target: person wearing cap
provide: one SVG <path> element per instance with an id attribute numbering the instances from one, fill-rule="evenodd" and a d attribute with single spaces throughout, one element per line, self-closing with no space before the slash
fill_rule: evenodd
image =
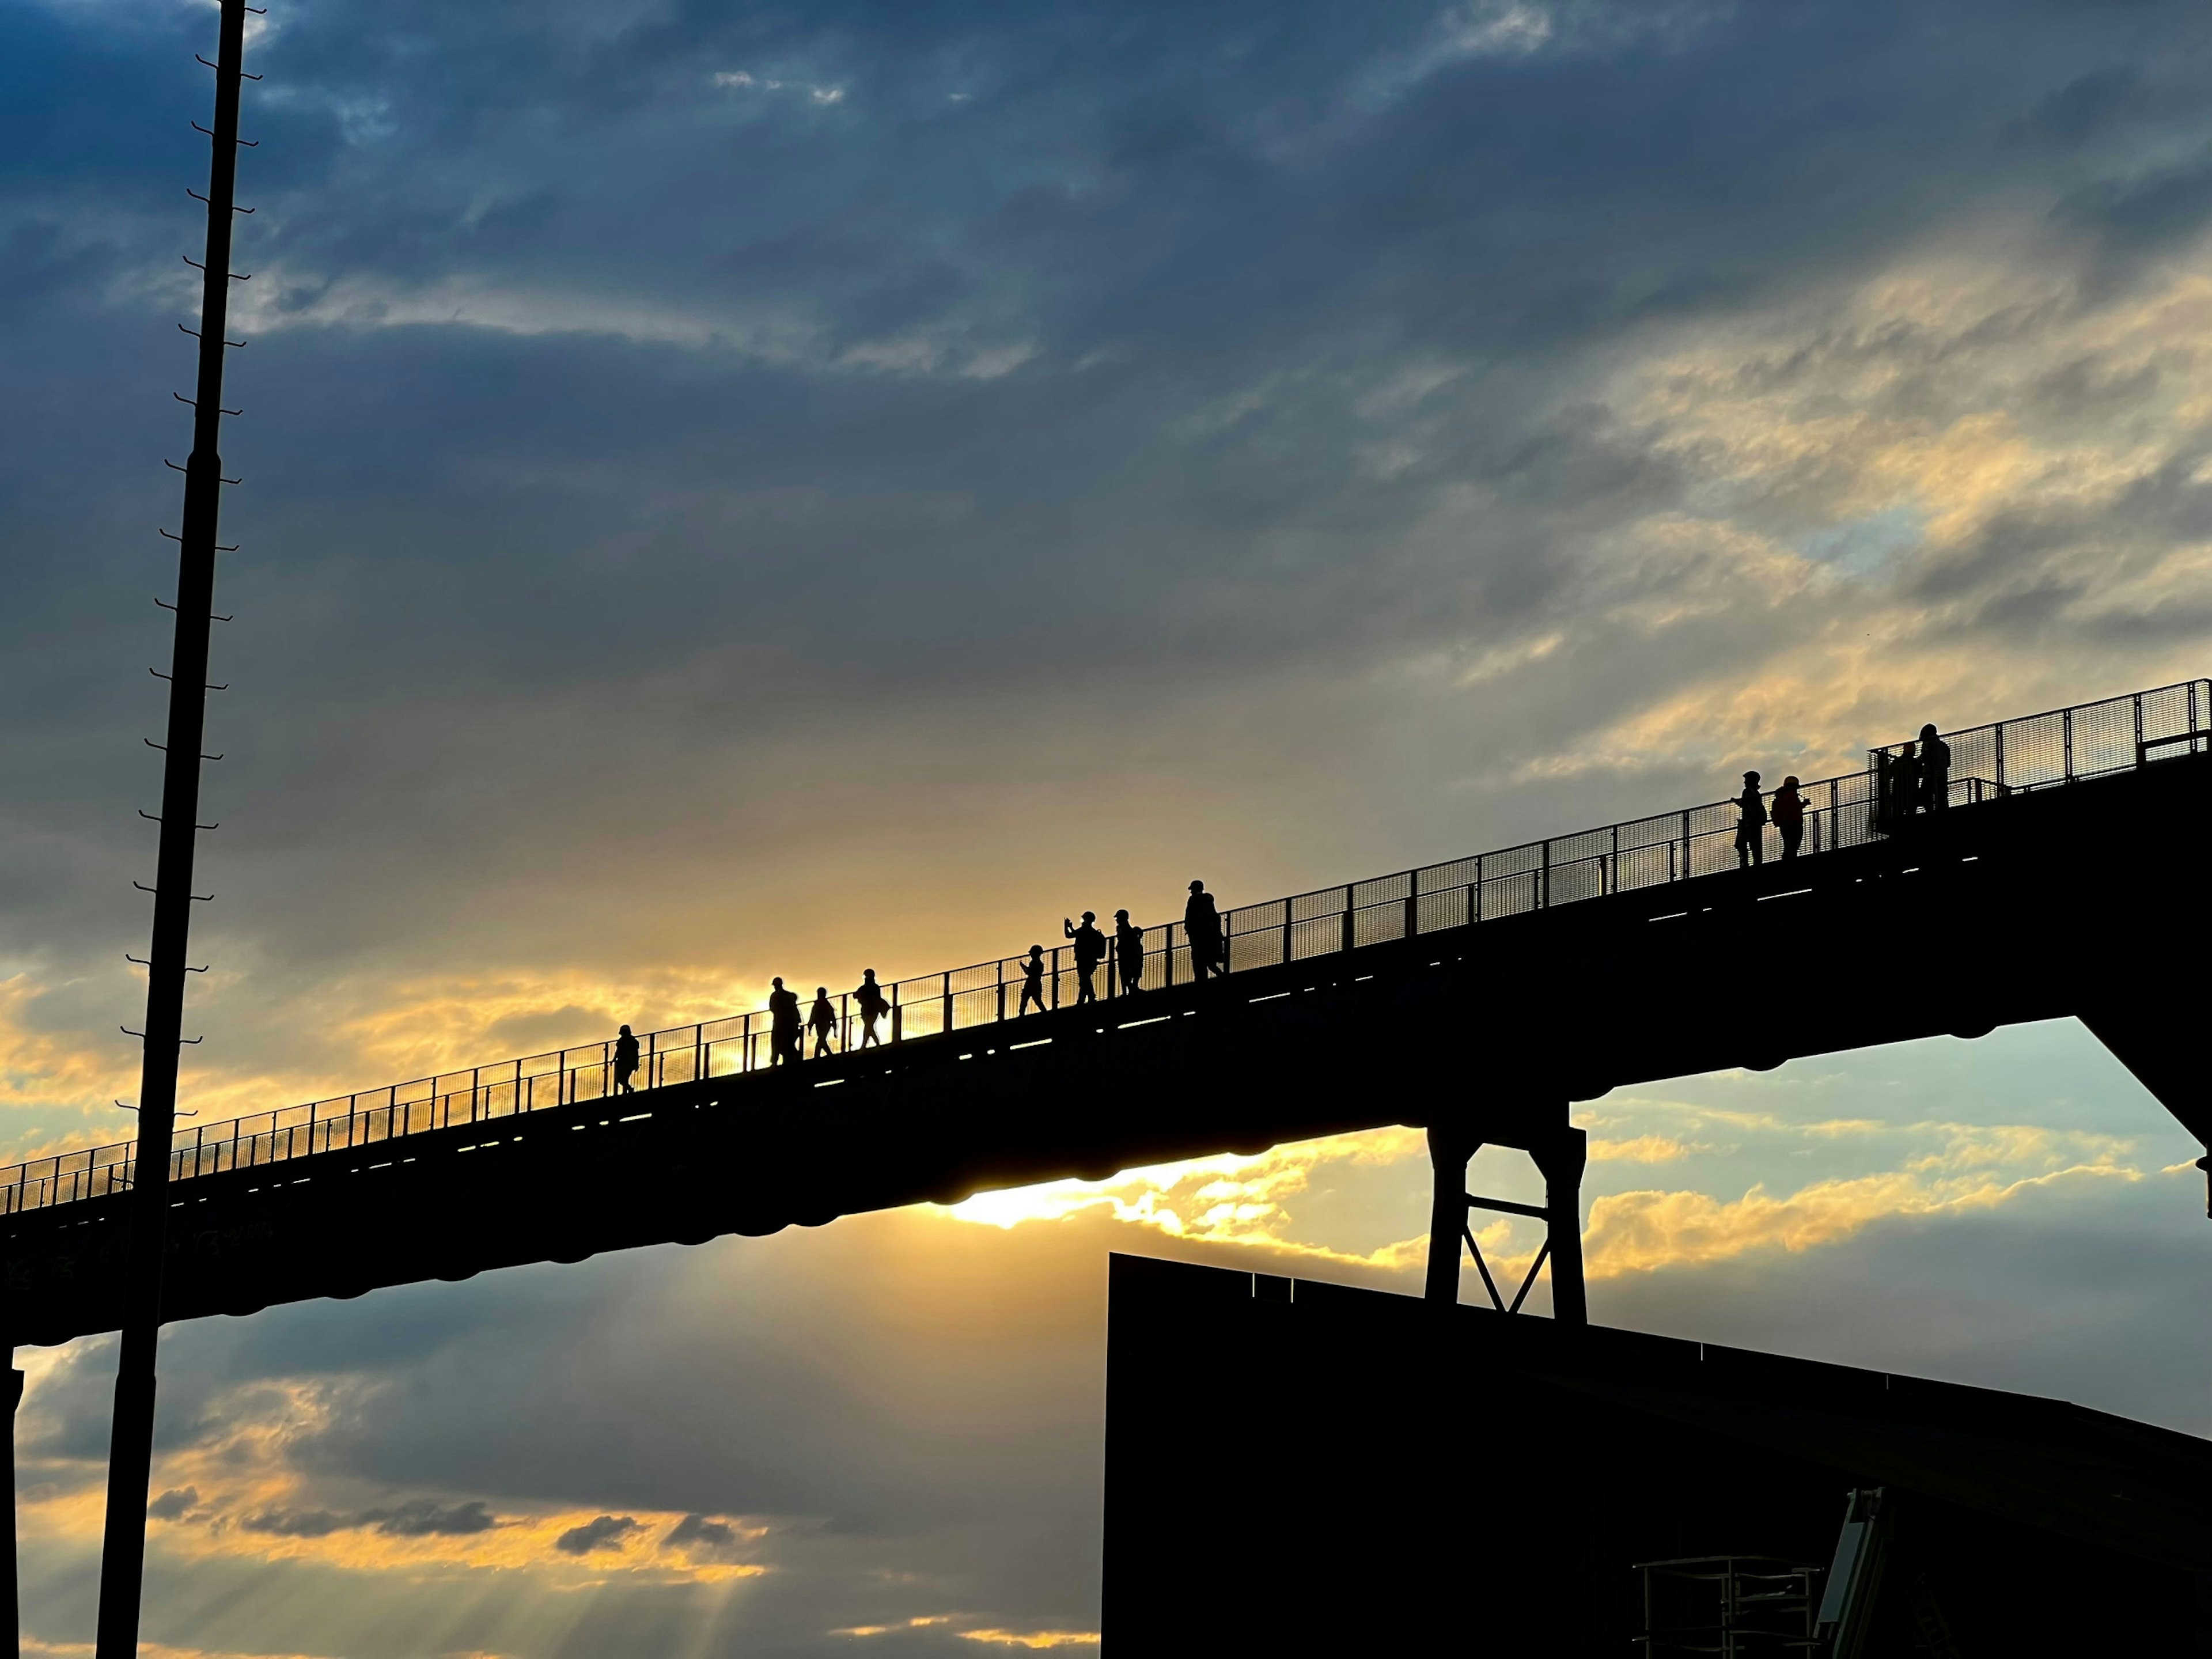
<path id="1" fill-rule="evenodd" d="M 1942 740 L 1933 723 L 1923 726 L 1920 732 L 1918 781 L 1921 809 L 1931 812 L 1947 809 L 1951 755 L 1948 746 Z"/>
<path id="2" fill-rule="evenodd" d="M 1781 858 L 1786 861 L 1798 857 L 1803 837 L 1806 804 L 1799 793 L 1800 780 L 1793 775 L 1786 776 L 1772 799 L 1770 812 L 1771 819 L 1778 830 L 1782 845 Z"/>
<path id="3" fill-rule="evenodd" d="M 1221 923 L 1214 898 L 1205 890 L 1202 880 L 1191 881 L 1184 921 L 1194 980 L 1204 981 L 1210 974 L 1226 976 L 1227 968 L 1223 957 Z"/>
<path id="4" fill-rule="evenodd" d="M 1080 927 L 1064 917 L 1064 935 L 1074 942 L 1074 957 L 1079 981 L 1077 1006 L 1097 1001 L 1094 975 L 1107 953 L 1105 935 L 1095 927 L 1095 912 L 1085 911 Z"/>
<path id="5" fill-rule="evenodd" d="M 1127 909 L 1115 911 L 1115 949 L 1116 966 L 1123 994 L 1132 994 L 1141 989 L 1144 957 L 1144 930 L 1132 922 Z"/>
<path id="6" fill-rule="evenodd" d="M 1743 774 L 1744 788 L 1735 802 L 1740 814 L 1735 842 L 1740 869 L 1763 864 L 1763 830 L 1769 818 L 1759 787 L 1760 775 L 1755 770 Z"/>
<path id="7" fill-rule="evenodd" d="M 1024 979 L 1017 1017 L 1026 1013 L 1032 1006 L 1041 1014 L 1048 1012 L 1044 992 L 1045 960 L 1043 945 L 1034 943 L 1026 957 L 1019 963 Z"/>

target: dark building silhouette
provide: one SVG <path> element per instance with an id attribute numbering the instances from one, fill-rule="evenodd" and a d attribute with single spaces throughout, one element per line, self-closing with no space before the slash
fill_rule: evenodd
<path id="1" fill-rule="evenodd" d="M 1729 1653 L 1923 1659 L 1925 1655 L 2195 1655 L 2212 1636 L 2203 1588 L 2212 1571 L 2212 1446 L 2201 1439 L 2054 1401 L 1471 1307 L 1444 1308 L 1382 1292 L 1115 1255 L 1109 1273 L 1103 1631 L 1109 1650 L 1165 1659 L 1211 1659 L 1224 1651 L 1219 1610 L 1224 1585 L 1283 1587 L 1237 1598 L 1234 1650 L 1255 1654 L 1554 1656 L 1558 1659 Z M 1264 1523 L 1225 1524 L 1207 1507 L 1159 1498 L 1228 1446 L 1295 1451 L 1279 1475 L 1298 1514 L 1333 1519 L 1311 1540 Z M 1409 1382 L 1458 1402 L 1479 1389 L 1482 1410 L 1409 1410 Z M 1723 1579 L 1757 1594 L 1722 1606 Z M 1200 1353 L 1205 1367 L 1163 1364 L 1163 1356 Z"/>

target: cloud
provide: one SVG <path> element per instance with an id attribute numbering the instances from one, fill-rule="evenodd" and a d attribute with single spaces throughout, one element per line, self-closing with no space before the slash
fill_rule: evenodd
<path id="1" fill-rule="evenodd" d="M 479 1499 L 443 1507 L 428 1499 L 416 1499 L 392 1510 L 363 1511 L 357 1524 L 374 1524 L 379 1532 L 392 1536 L 412 1537 L 436 1534 L 467 1535 L 487 1531 L 501 1524 Z"/>
<path id="2" fill-rule="evenodd" d="M 562 1532 L 556 1540 L 555 1548 L 567 1553 L 583 1556 L 594 1551 L 620 1549 L 626 1536 L 644 1529 L 635 1517 L 600 1515 L 589 1522 Z"/>
<path id="3" fill-rule="evenodd" d="M 415 1538 L 438 1535 L 468 1535 L 487 1531 L 501 1524 L 480 1500 L 442 1506 L 430 1499 L 414 1499 L 391 1509 L 370 1509 L 350 1514 L 338 1514 L 325 1510 L 305 1511 L 270 1509 L 241 1517 L 237 1523 L 245 1531 L 294 1538 L 325 1538 L 342 1531 L 370 1528 L 388 1537 Z M 198 1501 L 197 1491 L 187 1488 L 188 1496 L 175 1513 Z"/>
<path id="4" fill-rule="evenodd" d="M 2069 1176 L 2140 1180 L 2134 1171 L 2091 1167 L 2017 1182 L 1983 1180 L 1926 1184 L 1901 1174 L 1820 1182 L 1780 1198 L 1756 1188 L 1729 1202 L 1703 1193 L 1650 1191 L 1609 1194 L 1593 1201 L 1584 1243 L 1589 1273 L 1595 1278 L 1734 1257 L 1756 1251 L 1779 1249 L 1793 1253 L 1830 1245 L 1891 1217 L 1992 1207 L 2013 1200 L 2027 1188 Z"/>
<path id="5" fill-rule="evenodd" d="M 147 1513 L 150 1518 L 160 1520 L 173 1520 L 181 1516 L 199 1503 L 199 1493 L 196 1487 L 188 1486 L 163 1491 L 148 1504 Z"/>

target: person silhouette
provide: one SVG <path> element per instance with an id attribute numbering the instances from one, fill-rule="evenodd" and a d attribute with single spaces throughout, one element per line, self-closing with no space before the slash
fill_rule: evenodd
<path id="1" fill-rule="evenodd" d="M 1740 869 L 1763 864 L 1763 829 L 1768 819 L 1759 786 L 1759 773 L 1749 770 L 1743 775 L 1744 789 L 1735 803 L 1740 812 L 1735 842 Z"/>
<path id="2" fill-rule="evenodd" d="M 1132 922 L 1127 909 L 1115 911 L 1115 958 L 1122 994 L 1132 994 L 1141 989 L 1144 956 L 1143 929 Z"/>
<path id="3" fill-rule="evenodd" d="M 1074 942 L 1074 959 L 1079 979 L 1077 1006 L 1097 1001 L 1094 975 L 1106 955 L 1106 936 L 1095 927 L 1095 912 L 1085 911 L 1080 927 L 1064 918 L 1064 935 Z"/>
<path id="4" fill-rule="evenodd" d="M 1040 1014 L 1048 1012 L 1043 993 L 1044 960 L 1044 947 L 1039 944 L 1032 945 L 1027 957 L 1019 963 L 1024 979 L 1017 1016 L 1026 1013 L 1033 1005 Z"/>
<path id="5" fill-rule="evenodd" d="M 803 1029 L 798 993 L 786 989 L 781 977 L 775 977 L 768 1007 L 771 1017 L 771 1066 L 789 1063 L 797 1064 L 801 1060 L 800 1044 Z"/>
<path id="6" fill-rule="evenodd" d="M 860 1047 L 879 1046 L 881 1040 L 876 1030 L 877 1023 L 890 1006 L 876 979 L 875 969 L 864 969 L 863 981 L 852 994 L 854 1003 L 862 1018 L 864 1030 Z"/>
<path id="7" fill-rule="evenodd" d="M 1951 755 L 1948 745 L 1942 739 L 1933 723 L 1923 726 L 1920 732 L 1919 751 L 1918 790 L 1922 809 L 1932 812 L 1947 810 Z"/>
<path id="8" fill-rule="evenodd" d="M 1782 844 L 1782 859 L 1786 861 L 1798 857 L 1802 842 L 1806 805 L 1799 793 L 1800 781 L 1795 775 L 1786 776 L 1772 798 L 1771 817 L 1779 833 Z"/>
<path id="9" fill-rule="evenodd" d="M 807 1025 L 816 1035 L 815 1058 L 827 1057 L 832 1053 L 831 1038 L 839 1024 L 838 1016 L 824 987 L 817 987 L 817 996 L 809 1011 Z"/>
<path id="10" fill-rule="evenodd" d="M 640 1043 L 626 1023 L 620 1026 L 618 1036 L 614 1046 L 613 1066 L 617 1091 L 625 1094 L 635 1093 L 632 1080 L 640 1063 Z"/>
<path id="11" fill-rule="evenodd" d="M 1889 772 L 1891 816 L 1897 820 L 1909 817 L 1917 811 L 1920 804 L 1920 763 L 1914 742 L 1907 741 L 1899 745 L 1899 754 L 1890 762 Z"/>
<path id="12" fill-rule="evenodd" d="M 1194 980 L 1202 981 L 1210 975 L 1226 975 L 1227 969 L 1224 958 L 1221 924 L 1214 897 L 1205 890 L 1202 880 L 1193 880 L 1189 884 L 1184 922 Z"/>

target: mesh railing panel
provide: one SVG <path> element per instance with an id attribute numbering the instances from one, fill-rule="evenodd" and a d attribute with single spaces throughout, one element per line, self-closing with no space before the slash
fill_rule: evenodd
<path id="1" fill-rule="evenodd" d="M 1223 915 L 1224 953 L 1231 973 L 1293 963 L 1736 868 L 1735 808 L 1721 801 L 1238 908 Z M 604 1041 L 187 1129 L 171 1156 L 173 1179 L 249 1168 L 578 1103 L 624 1098 L 612 1042 Z M 1943 735 L 1952 756 L 1948 800 L 1954 808 L 2212 750 L 2212 681 L 2201 679 Z M 1024 1014 L 1025 954 L 884 984 L 888 1009 L 875 1024 L 878 1042 L 900 1042 L 1018 1021 Z M 773 1018 L 758 1011 L 641 1036 L 634 1090 L 758 1072 L 776 1063 Z M 132 1146 L 126 1143 L 64 1152 L 0 1170 L 0 1214 L 126 1191 L 133 1177 Z M 1877 769 L 1894 746 L 1871 752 L 1869 770 L 1805 784 L 1805 855 L 1865 844 L 1883 836 Z M 1191 984 L 1200 972 L 1180 921 L 1146 927 L 1138 993 Z M 1047 949 L 1037 991 L 1047 1010 L 1073 1006 L 1082 988 L 1071 946 Z M 839 1054 L 861 1047 L 867 1030 L 852 990 L 833 992 L 827 1048 Z M 1130 1012 L 1110 932 L 1109 955 L 1093 975 L 1094 994 L 1118 1016 Z M 1781 856 L 1780 831 L 1770 823 L 1759 834 L 1765 859 Z M 815 1053 L 817 1034 L 805 1030 L 799 1052 Z M 801 994 L 801 1019 L 811 1014 L 813 998 Z"/>

